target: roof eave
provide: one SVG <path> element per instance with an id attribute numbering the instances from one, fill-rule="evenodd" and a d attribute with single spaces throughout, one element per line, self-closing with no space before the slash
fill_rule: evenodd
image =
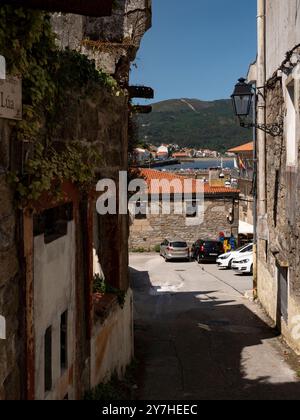
<path id="1" fill-rule="evenodd" d="M 69 13 L 89 16 L 94 17 L 99 17 L 110 16 L 112 13 L 112 8 L 113 0 L 73 0 L 72 2 L 67 0 L 0 0 L 0 6 L 6 4 L 28 8 L 33 9 L 38 9 L 47 11 L 52 12 L 56 12 Z"/>

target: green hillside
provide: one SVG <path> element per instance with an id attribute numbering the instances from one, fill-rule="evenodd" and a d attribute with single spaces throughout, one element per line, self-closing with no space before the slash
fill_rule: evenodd
<path id="1" fill-rule="evenodd" d="M 232 105 L 230 100 L 221 100 L 210 102 L 206 102 L 194 99 L 179 99 L 165 101 L 153 104 L 153 111 L 151 114 L 138 116 L 139 136 L 140 140 L 145 140 L 156 145 L 163 143 L 173 143 L 184 146 L 207 148 L 223 152 L 232 147 L 251 141 L 251 130 L 241 129 L 233 113 Z"/>

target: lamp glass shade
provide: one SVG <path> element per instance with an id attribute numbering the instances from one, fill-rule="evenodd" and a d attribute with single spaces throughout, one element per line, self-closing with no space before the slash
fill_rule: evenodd
<path id="1" fill-rule="evenodd" d="M 232 101 L 233 99 L 234 110 L 236 115 L 239 116 L 248 116 L 250 112 L 252 99 L 252 96 L 248 95 L 250 96 L 241 95 L 243 96 L 233 96 Z"/>
<path id="2" fill-rule="evenodd" d="M 252 89 L 251 85 L 247 84 L 245 80 L 246 79 L 240 79 L 235 88 L 234 92 L 231 97 L 232 99 L 234 111 L 237 117 L 245 117 L 249 116 L 251 110 L 252 98 L 253 96 Z"/>

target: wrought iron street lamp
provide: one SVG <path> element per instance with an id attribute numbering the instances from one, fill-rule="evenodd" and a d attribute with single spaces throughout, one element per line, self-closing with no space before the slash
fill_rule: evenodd
<path id="1" fill-rule="evenodd" d="M 240 78 L 237 83 L 234 90 L 233 94 L 231 96 L 232 101 L 235 114 L 239 119 L 241 127 L 248 128 L 256 128 L 262 130 L 267 133 L 274 137 L 282 135 L 283 131 L 283 123 L 263 124 L 258 124 L 255 122 L 250 122 L 246 119 L 250 116 L 253 102 L 253 98 L 256 98 L 256 92 L 251 84 L 246 83 L 246 79 Z M 263 94 L 257 88 L 259 94 Z M 257 112 L 253 108 L 253 113 Z"/>
<path id="2" fill-rule="evenodd" d="M 240 118 L 249 116 L 251 110 L 252 100 L 254 93 L 251 85 L 247 84 L 245 78 L 240 78 L 238 82 L 235 87 L 234 92 L 231 97 L 232 98 L 234 110 L 236 115 Z"/>

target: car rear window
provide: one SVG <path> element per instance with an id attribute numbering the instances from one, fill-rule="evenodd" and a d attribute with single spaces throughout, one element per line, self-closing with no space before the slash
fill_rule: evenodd
<path id="1" fill-rule="evenodd" d="M 220 242 L 205 242 L 204 245 L 205 248 L 220 247 Z"/>
<path id="2" fill-rule="evenodd" d="M 174 248 L 187 248 L 187 243 L 185 242 L 173 242 L 172 244 L 171 242 L 171 246 Z"/>

